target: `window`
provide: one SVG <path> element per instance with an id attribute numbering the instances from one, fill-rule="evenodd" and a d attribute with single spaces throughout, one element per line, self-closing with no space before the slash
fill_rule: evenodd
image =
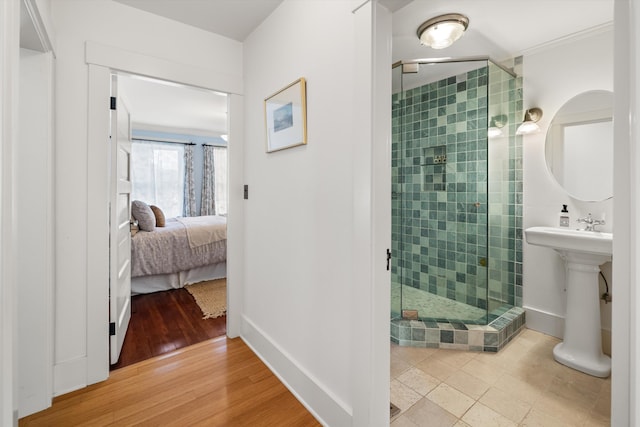
<path id="1" fill-rule="evenodd" d="M 214 147 L 214 161 L 215 187 L 214 194 L 216 210 L 216 215 L 226 215 L 227 213 L 228 186 L 227 175 L 227 147 Z"/>
<path id="2" fill-rule="evenodd" d="M 132 144 L 132 200 L 141 200 L 150 205 L 157 205 L 164 213 L 167 218 L 181 216 L 183 211 L 184 183 L 184 146 L 180 144 L 171 144 L 136 142 Z"/>

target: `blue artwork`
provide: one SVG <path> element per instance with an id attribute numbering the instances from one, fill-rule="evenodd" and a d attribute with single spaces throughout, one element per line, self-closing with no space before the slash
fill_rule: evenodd
<path id="1" fill-rule="evenodd" d="M 292 104 L 291 102 L 273 111 L 274 132 L 276 132 L 289 128 L 293 126 L 293 117 Z"/>

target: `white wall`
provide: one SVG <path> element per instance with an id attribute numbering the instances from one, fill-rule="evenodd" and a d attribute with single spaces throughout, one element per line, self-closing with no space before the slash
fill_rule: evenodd
<path id="1" fill-rule="evenodd" d="M 571 98 L 583 92 L 593 90 L 613 90 L 613 29 L 611 25 L 583 35 L 539 48 L 525 53 L 523 61 L 524 89 L 524 108 L 541 107 L 545 113 L 539 124 L 542 129 L 541 133 L 524 136 L 524 215 L 523 228 L 540 225 L 558 226 L 558 215 L 563 204 L 567 204 L 571 219 L 571 227 L 578 227 L 577 219 L 591 213 L 597 218 L 606 218 L 606 225 L 599 229 L 610 232 L 613 228 L 613 199 L 602 202 L 582 202 L 572 198 L 557 184 L 547 169 L 544 158 L 544 148 L 546 132 L 549 124 L 558 110 Z M 558 337 L 562 336 L 566 297 L 564 290 L 564 263 L 553 250 L 529 245 L 524 241 L 523 290 L 523 304 L 527 310 L 527 327 Z M 611 276 L 611 263 L 602 266 L 614 301 L 610 304 L 601 303 L 603 329 L 611 331 L 611 309 L 616 304 L 615 292 Z"/>
<path id="2" fill-rule="evenodd" d="M 52 3 L 53 16 L 57 31 L 56 92 L 56 138 L 57 142 L 56 153 L 56 252 L 65 256 L 58 256 L 56 263 L 54 393 L 59 394 L 87 385 L 87 295 L 90 286 L 104 286 L 106 277 L 96 281 L 87 277 L 87 253 L 96 249 L 88 245 L 88 211 L 95 210 L 96 206 L 88 206 L 88 182 L 89 172 L 87 166 L 88 144 L 100 144 L 104 141 L 87 141 L 88 99 L 88 68 L 85 62 L 85 42 L 89 41 L 148 56 L 191 67 L 197 71 L 224 74 L 235 80 L 242 72 L 242 46 L 238 42 L 107 0 L 60 0 Z"/>
<path id="3" fill-rule="evenodd" d="M 372 310 L 372 245 L 360 245 L 364 241 L 371 242 L 372 186 L 371 155 L 372 19 L 372 4 L 367 4 L 354 15 L 352 2 L 286 0 L 245 42 L 245 178 L 249 188 L 249 198 L 245 203 L 245 272 L 243 337 L 274 370 L 318 418 L 328 425 L 378 425 L 382 420 L 359 413 L 359 397 L 375 395 L 356 372 L 362 366 L 369 382 L 375 383 L 374 375 L 387 379 L 379 383 L 381 396 L 388 392 L 388 366 L 375 375 L 370 371 L 371 361 L 373 316 L 383 317 L 384 345 L 379 353 L 388 355 L 388 295 L 385 312 Z M 301 77 L 307 79 L 308 144 L 272 153 L 265 152 L 263 99 Z M 390 75 L 387 71 L 385 91 L 390 93 Z M 390 52 L 382 54 L 384 62 L 390 65 Z M 379 265 L 384 269 L 384 251 L 380 252 Z M 381 411 L 387 413 L 386 402 Z"/>
<path id="4" fill-rule="evenodd" d="M 18 414 L 17 329 L 17 287 L 15 281 L 15 248 L 16 238 L 14 172 L 14 150 L 17 143 L 18 129 L 19 42 L 20 20 L 20 2 L 16 0 L 0 1 L 0 378 L 0 424 L 4 426 L 17 425 Z"/>
<path id="5" fill-rule="evenodd" d="M 640 194 L 637 177 L 640 163 L 640 151 L 637 146 L 640 133 L 640 124 L 638 120 L 638 106 L 640 102 L 640 89 L 637 84 L 640 54 L 640 34 L 635 30 L 640 22 L 640 11 L 633 0 L 621 0 L 615 2 L 614 12 L 615 26 L 614 56 L 615 60 L 614 86 L 615 90 L 614 123 L 614 195 L 615 237 L 613 243 L 613 272 L 616 282 L 616 309 L 611 313 L 614 333 L 612 339 L 611 426 L 636 426 L 640 421 L 640 407 L 637 403 L 640 384 L 640 372 L 637 367 L 638 362 L 639 324 L 640 316 L 636 313 L 640 300 L 638 273 L 638 251 L 640 234 L 637 225 L 640 212 L 638 203 Z"/>
<path id="6" fill-rule="evenodd" d="M 46 408 L 51 405 L 52 391 L 53 339 L 53 240 L 54 219 L 53 214 L 53 110 L 53 54 L 21 49 L 20 68 L 20 127 L 19 143 L 16 148 L 16 204 L 18 239 L 17 244 L 18 326 L 19 382 L 19 410 L 22 417 Z"/>

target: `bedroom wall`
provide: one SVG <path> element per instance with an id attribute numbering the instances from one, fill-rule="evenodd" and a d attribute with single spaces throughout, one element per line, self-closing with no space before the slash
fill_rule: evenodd
<path id="1" fill-rule="evenodd" d="M 245 279 L 242 336 L 325 425 L 381 425 L 388 422 L 389 276 L 378 289 L 383 295 L 378 301 L 382 309 L 372 309 L 374 298 L 372 256 L 376 248 L 372 240 L 372 141 L 382 137 L 381 150 L 391 153 L 385 141 L 391 131 L 385 129 L 374 137 L 371 132 L 372 126 L 371 94 L 373 57 L 371 51 L 375 2 L 367 3 L 354 14 L 352 9 L 364 2 L 339 2 L 287 0 L 246 40 L 244 47 L 245 77 L 245 182 L 249 187 L 249 198 L 245 203 Z M 265 153 L 263 99 L 301 77 L 307 80 L 308 144 L 272 153 Z M 372 342 L 376 320 L 380 318 L 381 347 Z M 369 406 L 373 395 L 382 396 L 380 408 Z M 382 368 L 374 373 L 371 358 L 379 357 Z M 390 69 L 387 65 L 383 88 L 390 87 Z M 379 266 L 384 270 L 384 249 L 380 249 Z M 390 51 L 380 56 L 386 65 L 390 63 Z M 386 174 L 381 178 L 391 179 L 387 157 Z M 380 123 L 390 124 L 390 115 L 381 118 Z M 370 414 L 386 414 L 372 421 Z M 390 204 L 388 187 L 384 200 Z M 387 228 L 385 245 L 391 236 Z M 386 102 L 383 114 L 391 109 Z M 372 388 L 379 378 L 379 388 Z"/>
<path id="2" fill-rule="evenodd" d="M 537 225 L 557 226 L 559 212 L 563 204 L 568 204 L 572 227 L 578 226 L 576 220 L 590 212 L 597 218 L 606 218 L 607 225 L 600 227 L 604 231 L 611 231 L 613 227 L 613 199 L 600 202 L 583 202 L 572 198 L 555 181 L 548 170 L 544 156 L 546 132 L 554 116 L 564 103 L 578 94 L 590 90 L 613 90 L 613 25 L 605 27 L 524 53 L 523 64 L 524 88 L 524 108 L 539 107 L 545 112 L 540 122 L 541 132 L 524 136 L 524 184 L 523 229 Z M 563 262 L 554 251 L 523 243 L 523 305 L 526 310 L 527 327 L 561 338 L 563 333 L 566 298 L 564 287 L 565 274 Z M 608 281 L 613 300 L 610 304 L 601 303 L 602 325 L 605 351 L 609 351 L 611 335 L 611 311 L 616 303 L 615 288 L 611 272 L 611 262 L 601 268 Z"/>
<path id="3" fill-rule="evenodd" d="M 91 243 L 87 241 L 88 208 L 87 183 L 88 173 L 87 166 L 88 144 L 96 144 L 100 141 L 87 141 L 88 68 L 85 62 L 85 41 L 92 41 L 123 50 L 163 59 L 194 68 L 224 74 L 242 82 L 242 45 L 238 42 L 135 9 L 109 0 L 58 0 L 52 3 L 52 12 L 57 31 L 56 94 L 56 143 L 56 217 L 66 219 L 56 223 L 56 253 L 61 254 L 56 261 L 54 392 L 58 395 L 87 385 L 87 291 L 91 285 L 87 279 L 87 252 Z"/>

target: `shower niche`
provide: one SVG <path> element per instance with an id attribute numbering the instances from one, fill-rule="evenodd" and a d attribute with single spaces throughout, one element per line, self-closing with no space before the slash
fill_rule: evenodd
<path id="1" fill-rule="evenodd" d="M 503 347 L 525 324 L 522 304 L 522 140 L 515 133 L 522 111 L 522 81 L 507 67 L 495 64 L 488 58 L 439 59 L 398 62 L 393 68 L 392 129 L 392 249 L 394 256 L 391 267 L 391 340 L 397 344 L 424 347 L 441 347 L 494 352 Z M 501 116 L 503 125 L 499 135 L 488 137 L 488 130 L 493 117 Z"/>

